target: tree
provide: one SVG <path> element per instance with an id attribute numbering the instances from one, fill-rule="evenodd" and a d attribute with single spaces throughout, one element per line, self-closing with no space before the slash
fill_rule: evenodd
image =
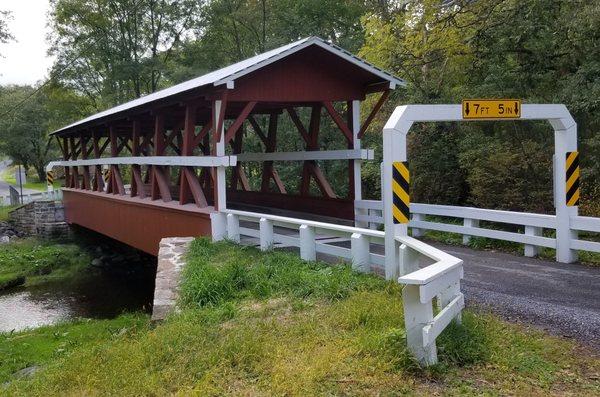
<path id="1" fill-rule="evenodd" d="M 51 52 L 57 59 L 52 71 L 51 77 L 65 86 L 87 96 L 96 109 L 102 109 L 155 91 L 161 87 L 165 66 L 176 49 L 189 32 L 189 28 L 197 14 L 199 0 L 52 0 L 51 25 L 53 30 Z"/>
<path id="2" fill-rule="evenodd" d="M 319 36 L 352 51 L 358 50 L 363 42 L 363 29 L 360 23 L 360 18 L 368 9 L 364 1 L 354 0 L 339 1 L 335 0 L 214 0 L 209 2 L 203 8 L 194 28 L 196 40 L 187 41 L 172 70 L 171 79 L 175 81 L 181 81 L 227 65 L 308 36 Z"/>
<path id="3" fill-rule="evenodd" d="M 10 32 L 8 28 L 8 22 L 12 17 L 11 13 L 8 11 L 4 11 L 0 10 L 0 43 L 7 43 L 12 40 L 14 40 L 14 38 Z"/>
<path id="4" fill-rule="evenodd" d="M 0 88 L 0 108 L 8 109 L 15 103 L 21 104 L 9 112 L 0 121 L 0 151 L 22 165 L 27 169 L 33 166 L 40 180 L 45 180 L 45 166 L 54 154 L 52 148 L 48 143 L 48 125 L 49 115 L 47 109 L 47 97 L 43 91 L 35 92 L 35 88 L 30 86 L 9 86 Z"/>

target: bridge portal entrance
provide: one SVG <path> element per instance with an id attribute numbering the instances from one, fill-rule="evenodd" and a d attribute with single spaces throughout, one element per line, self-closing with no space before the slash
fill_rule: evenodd
<path id="1" fill-rule="evenodd" d="M 509 112 L 495 108 L 493 113 L 482 113 L 480 108 L 475 108 L 473 103 L 466 101 L 461 105 L 409 105 L 397 107 L 383 129 L 383 179 L 382 194 L 385 230 L 393 233 L 386 233 L 386 278 L 393 278 L 397 276 L 394 272 L 403 267 L 398 265 L 399 255 L 394 249 L 396 236 L 407 236 L 408 223 L 395 223 L 392 209 L 394 204 L 393 177 L 393 164 L 407 161 L 407 152 L 406 137 L 412 125 L 418 122 L 476 121 L 528 120 L 547 120 L 554 130 L 553 183 L 554 189 L 554 203 L 556 210 L 556 258 L 558 262 L 570 263 L 577 260 L 577 252 L 572 249 L 571 241 L 577 239 L 577 231 L 570 229 L 570 219 L 578 215 L 578 186 L 573 183 L 576 176 L 571 168 L 576 167 L 577 149 L 577 125 L 565 105 L 556 104 L 519 104 Z M 481 117 L 475 117 L 477 111 Z"/>

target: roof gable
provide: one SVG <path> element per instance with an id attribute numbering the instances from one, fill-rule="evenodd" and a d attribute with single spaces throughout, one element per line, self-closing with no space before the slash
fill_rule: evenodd
<path id="1" fill-rule="evenodd" d="M 225 85 L 229 88 L 233 88 L 236 80 L 310 46 L 315 45 L 343 59 L 389 83 L 391 89 L 405 85 L 404 81 L 378 68 L 345 50 L 318 37 L 309 37 L 266 52 L 206 74 L 144 96 L 95 114 L 57 130 L 53 134 L 60 133 L 78 126 L 136 108 L 157 101 L 195 89 L 207 86 L 216 86 Z"/>

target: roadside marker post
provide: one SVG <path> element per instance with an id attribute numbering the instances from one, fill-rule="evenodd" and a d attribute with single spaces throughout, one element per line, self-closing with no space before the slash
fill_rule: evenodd
<path id="1" fill-rule="evenodd" d="M 408 162 L 393 162 L 392 178 L 393 204 L 392 203 L 393 220 L 394 224 L 406 224 L 409 222 L 410 214 L 409 208 L 410 204 L 410 179 L 408 166 Z"/>
<path id="2" fill-rule="evenodd" d="M 574 151 L 572 152 L 567 152 L 566 155 L 566 205 L 570 207 L 577 206 L 579 205 L 580 191 L 580 177 L 579 156 L 579 152 Z"/>
<path id="3" fill-rule="evenodd" d="M 46 172 L 47 182 L 47 189 L 48 191 L 52 191 L 53 189 L 54 178 L 54 174 L 52 170 Z"/>

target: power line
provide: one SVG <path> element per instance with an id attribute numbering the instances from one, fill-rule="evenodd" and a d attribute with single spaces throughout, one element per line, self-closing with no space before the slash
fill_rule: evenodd
<path id="1" fill-rule="evenodd" d="M 24 103 L 40 92 L 40 91 L 52 81 L 52 78 L 48 78 L 43 84 L 38 87 L 30 94 L 20 101 L 13 107 L 4 113 L 0 114 L 0 119 L 3 118 L 12 112 L 16 110 Z M 77 55 L 63 66 L 56 74 L 61 75 L 65 70 L 73 65 L 79 58 L 77 53 Z M 90 39 L 89 37 L 86 41 Z M 84 50 L 88 49 L 86 47 Z"/>

